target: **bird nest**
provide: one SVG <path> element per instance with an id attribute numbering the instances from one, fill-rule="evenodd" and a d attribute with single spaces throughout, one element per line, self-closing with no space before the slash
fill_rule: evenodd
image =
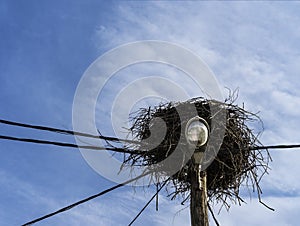
<path id="1" fill-rule="evenodd" d="M 231 202 L 240 204 L 243 200 L 240 195 L 240 188 L 245 185 L 258 195 L 259 202 L 262 191 L 260 187 L 261 178 L 269 169 L 268 164 L 271 159 L 268 150 L 257 148 L 261 145 L 258 139 L 258 135 L 249 125 L 253 123 L 262 123 L 258 116 L 239 107 L 231 101 L 226 103 L 213 100 L 209 100 L 202 98 L 195 98 L 185 102 L 175 103 L 167 103 L 151 108 L 141 109 L 131 115 L 132 126 L 130 129 L 131 134 L 141 143 L 128 146 L 127 149 L 138 150 L 142 152 L 127 155 L 124 161 L 124 165 L 137 166 L 154 166 L 157 168 L 154 172 L 156 178 L 162 178 L 168 174 L 168 167 L 159 164 L 172 155 L 173 152 L 179 148 L 179 153 L 183 153 L 182 156 L 176 157 L 184 159 L 188 144 L 183 142 L 180 138 L 185 135 L 182 131 L 182 127 L 186 124 L 190 117 L 180 115 L 180 110 L 184 109 L 185 112 L 189 112 L 189 109 L 196 109 L 196 113 L 207 122 L 211 129 L 215 131 L 220 130 L 225 131 L 221 137 L 214 136 L 220 143 L 218 150 L 208 141 L 206 151 L 211 149 L 217 154 L 206 169 L 207 179 L 207 190 L 208 200 L 211 204 L 220 202 L 224 206 L 229 208 Z M 191 184 L 190 179 L 192 162 L 191 159 L 185 159 L 184 163 L 175 174 L 171 175 L 168 189 L 171 199 L 180 196 L 183 202 L 189 199 L 190 189 Z M 153 146 L 153 141 L 160 138 L 154 137 L 162 135 L 150 133 L 155 126 L 161 126 L 157 124 L 155 118 L 162 119 L 166 126 L 165 135 L 158 145 Z M 213 120 L 218 122 L 219 112 L 225 113 L 225 118 L 224 123 L 216 123 L 212 125 Z M 178 159 L 174 159 L 174 162 L 178 161 Z"/>

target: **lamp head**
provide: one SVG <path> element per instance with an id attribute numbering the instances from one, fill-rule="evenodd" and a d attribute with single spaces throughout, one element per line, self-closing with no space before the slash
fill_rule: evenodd
<path id="1" fill-rule="evenodd" d="M 202 118 L 198 116 L 192 118 L 187 122 L 185 130 L 185 134 L 187 142 L 191 145 L 196 145 L 196 147 L 200 147 L 206 144 L 208 139 L 209 133 L 209 127 L 206 121 Z"/>

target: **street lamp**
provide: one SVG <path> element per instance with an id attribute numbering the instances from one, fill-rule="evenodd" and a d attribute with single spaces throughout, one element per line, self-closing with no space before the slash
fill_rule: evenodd
<path id="1" fill-rule="evenodd" d="M 194 153 L 192 157 L 192 165 L 190 177 L 191 189 L 190 197 L 191 197 L 190 207 L 191 217 L 191 226 L 208 226 L 207 203 L 207 193 L 206 176 L 206 172 L 201 170 L 202 159 L 204 154 L 205 148 L 205 144 L 207 143 L 209 135 L 209 126 L 207 122 L 202 118 L 197 116 L 190 119 L 187 123 L 185 129 L 185 135 L 189 148 L 195 149 Z"/>
<path id="2" fill-rule="evenodd" d="M 208 140 L 209 134 L 209 126 L 207 122 L 202 118 L 198 116 L 195 116 L 188 121 L 185 128 L 185 136 L 190 148 L 196 149 L 196 150 L 193 155 L 193 159 L 195 163 L 200 165 L 202 160 L 204 150 L 206 149 L 204 147 Z"/>

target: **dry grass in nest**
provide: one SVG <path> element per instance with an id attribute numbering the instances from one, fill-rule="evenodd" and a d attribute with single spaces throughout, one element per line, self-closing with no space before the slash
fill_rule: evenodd
<path id="1" fill-rule="evenodd" d="M 252 129 L 249 128 L 249 124 L 254 122 L 261 123 L 257 115 L 247 111 L 230 102 L 223 103 L 218 101 L 199 98 L 180 103 L 171 103 L 161 104 L 153 108 L 141 109 L 133 114 L 131 118 L 132 124 L 130 130 L 134 137 L 142 144 L 126 147 L 130 149 L 145 151 L 140 154 L 134 154 L 126 155 L 124 165 L 137 166 L 150 166 L 158 163 L 170 156 L 177 146 L 180 136 L 184 136 L 181 131 L 181 127 L 190 118 L 180 117 L 177 110 L 182 108 L 186 111 L 195 107 L 199 116 L 206 120 L 211 127 L 212 118 L 218 120 L 218 114 L 211 115 L 211 107 L 225 111 L 226 115 L 226 125 L 221 123 L 216 125 L 213 129 L 225 129 L 224 139 L 220 141 L 222 144 L 215 158 L 206 170 L 207 174 L 207 188 L 209 201 L 210 205 L 219 202 L 229 209 L 231 201 L 239 204 L 243 201 L 240 195 L 240 189 L 243 184 L 257 193 L 259 200 L 262 192 L 259 184 L 262 176 L 269 171 L 268 165 L 271 158 L 267 149 L 257 150 L 254 148 L 261 145 Z M 188 200 L 190 188 L 190 180 L 191 160 L 188 160 L 176 174 L 172 175 L 168 188 L 169 194 L 173 200 L 177 196 L 183 197 L 183 201 Z M 155 147 L 151 147 L 150 142 L 146 143 L 142 141 L 149 139 L 156 139 L 155 134 L 151 134 L 150 130 L 154 125 L 152 119 L 157 117 L 161 118 L 166 123 L 167 129 L 166 135 L 160 144 Z M 167 172 L 157 170 L 154 176 L 157 178 L 166 175 Z M 182 153 L 186 152 L 187 147 L 181 144 Z M 215 148 L 207 146 L 207 148 Z"/>

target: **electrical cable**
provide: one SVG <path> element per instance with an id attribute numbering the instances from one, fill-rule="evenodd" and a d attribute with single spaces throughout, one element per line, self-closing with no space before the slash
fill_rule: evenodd
<path id="1" fill-rule="evenodd" d="M 67 135 L 74 135 L 79 136 L 92 138 L 103 139 L 108 141 L 121 142 L 131 143 L 138 144 L 139 142 L 131 140 L 123 139 L 116 138 L 114 137 L 99 135 L 94 135 L 86 133 L 69 130 L 60 129 L 52 127 L 40 126 L 36 125 L 28 124 L 12 121 L 4 120 L 5 119 L 0 119 L 0 123 L 3 124 L 19 127 L 29 128 L 37 130 L 41 130 L 51 132 L 59 133 Z"/>
<path id="2" fill-rule="evenodd" d="M 166 184 L 170 179 L 169 177 L 161 186 L 156 192 L 145 205 L 141 210 L 129 224 L 128 226 L 131 226 L 142 213 L 152 201 L 158 194 L 161 190 Z"/>
<path id="3" fill-rule="evenodd" d="M 103 147 L 84 145 L 78 145 L 71 143 L 58 142 L 45 140 L 32 139 L 26 138 L 21 138 L 17 137 L 7 136 L 0 135 L 0 139 L 6 140 L 10 140 L 28 143 L 32 143 L 41 144 L 51 145 L 65 147 L 77 148 L 93 150 L 105 150 L 117 152 L 121 153 L 140 154 L 142 153 L 142 151 L 134 150 L 128 150 L 123 148 L 111 147 Z"/>
<path id="4" fill-rule="evenodd" d="M 70 135 L 82 136 L 85 137 L 102 139 L 107 141 L 122 142 L 138 144 L 140 144 L 140 142 L 131 140 L 123 139 L 121 139 L 114 137 L 99 135 L 94 135 L 86 133 L 69 130 L 65 130 L 52 127 L 41 126 L 29 124 L 26 124 L 18 122 L 11 121 L 0 119 L 0 123 L 19 127 L 29 128 L 33 129 L 46 131 L 60 133 Z M 254 146 L 250 149 L 252 150 L 267 149 L 285 149 L 300 148 L 300 144 L 286 145 L 281 144 L 279 145 L 259 146 Z M 89 149 L 95 149 L 93 148 L 86 148 Z M 3 136 L 1 137 L 5 137 L 7 136 Z M 6 138 L 2 138 L 0 139 L 4 139 Z M 107 148 L 102 148 L 105 149 Z"/>
<path id="5" fill-rule="evenodd" d="M 84 203 L 101 196 L 120 187 L 124 186 L 143 177 L 153 172 L 149 171 L 148 172 L 140 175 L 136 177 L 126 181 L 120 184 L 118 184 L 97 194 L 93 195 L 81 200 L 76 202 L 72 204 L 62 208 L 56 211 L 43 216 L 39 218 L 33 220 L 22 225 L 23 226 L 28 226 L 36 223 L 51 217 L 53 217 L 53 216 L 71 209 L 79 205 Z"/>
<path id="6" fill-rule="evenodd" d="M 250 149 L 252 150 L 268 149 L 287 149 L 300 148 L 300 144 L 295 144 L 287 145 L 279 144 L 281 145 L 277 145 L 261 146 L 255 146 Z"/>

